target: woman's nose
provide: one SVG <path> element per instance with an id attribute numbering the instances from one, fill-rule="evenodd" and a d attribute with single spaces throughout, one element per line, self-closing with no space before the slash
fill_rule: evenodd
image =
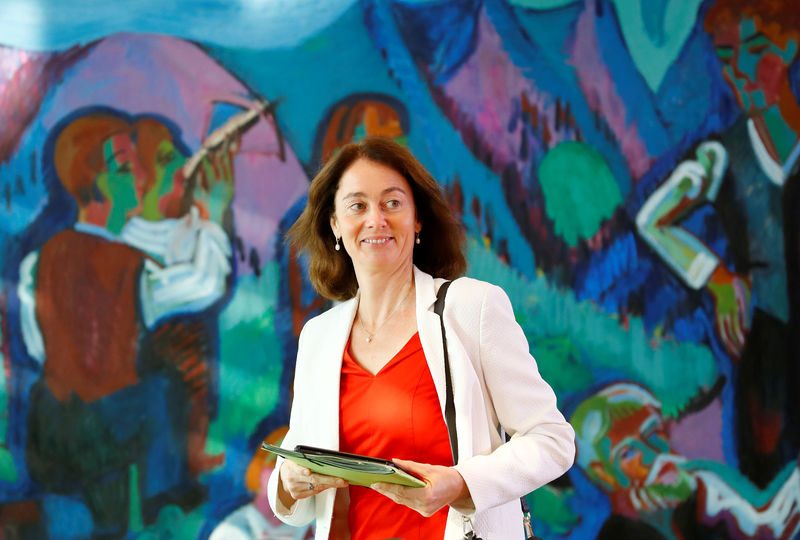
<path id="1" fill-rule="evenodd" d="M 383 212 L 381 208 L 376 205 L 370 206 L 367 216 L 368 220 L 368 224 L 378 227 L 385 224 L 385 217 Z"/>

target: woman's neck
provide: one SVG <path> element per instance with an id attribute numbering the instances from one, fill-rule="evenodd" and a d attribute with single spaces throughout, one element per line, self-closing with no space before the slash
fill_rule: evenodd
<path id="1" fill-rule="evenodd" d="M 413 266 L 408 265 L 387 273 L 374 273 L 357 276 L 359 287 L 359 301 L 358 316 L 373 327 L 386 319 L 399 305 L 407 300 L 414 286 Z"/>

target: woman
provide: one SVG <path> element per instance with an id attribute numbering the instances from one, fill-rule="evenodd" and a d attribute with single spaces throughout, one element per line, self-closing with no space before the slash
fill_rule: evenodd
<path id="1" fill-rule="evenodd" d="M 522 538 L 522 524 L 519 497 L 556 478 L 571 466 L 574 456 L 574 432 L 557 409 L 554 391 L 541 379 L 506 294 L 497 286 L 467 278 L 455 279 L 447 294 L 444 316 L 455 404 L 459 462 L 454 465 L 443 415 L 445 384 L 441 326 L 433 307 L 439 285 L 464 273 L 463 232 L 434 179 L 407 149 L 387 139 L 372 137 L 345 146 L 327 163 L 310 185 L 307 208 L 289 232 L 292 242 L 310 253 L 310 278 L 321 295 L 343 302 L 307 323 L 300 335 L 290 427 L 282 446 L 289 448 L 302 444 L 388 458 L 427 481 L 424 489 L 377 483 L 369 488 L 347 485 L 343 480 L 316 474 L 292 462 L 279 460 L 267 490 L 273 511 L 288 524 L 301 525 L 317 518 L 316 538 L 384 539 L 389 538 L 463 538 L 465 515 L 483 540 Z M 499 425 L 512 437 L 505 443 Z"/>

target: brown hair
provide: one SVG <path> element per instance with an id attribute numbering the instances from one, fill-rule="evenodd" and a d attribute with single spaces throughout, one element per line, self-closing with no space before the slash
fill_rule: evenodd
<path id="1" fill-rule="evenodd" d="M 334 198 L 342 175 L 357 159 L 365 159 L 385 165 L 402 175 L 410 185 L 417 213 L 417 218 L 422 224 L 422 242 L 414 248 L 413 262 L 416 266 L 435 277 L 454 279 L 465 272 L 466 260 L 463 252 L 464 236 L 463 227 L 452 212 L 437 182 L 407 148 L 387 138 L 371 136 L 342 147 L 323 167 L 312 181 L 309 191 L 307 204 L 303 212 L 287 233 L 290 242 L 310 256 L 309 274 L 312 284 L 319 293 L 328 298 L 342 301 L 351 298 L 356 294 L 358 286 L 351 258 L 343 251 L 337 253 L 330 223 L 334 210 Z"/>

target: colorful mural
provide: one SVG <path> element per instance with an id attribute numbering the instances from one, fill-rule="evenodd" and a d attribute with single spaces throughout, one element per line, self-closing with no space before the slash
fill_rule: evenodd
<path id="1" fill-rule="evenodd" d="M 505 287 L 543 373 L 577 432 L 577 463 L 564 477 L 528 495 L 539 536 L 556 539 L 796 538 L 800 531 L 800 411 L 791 398 L 800 383 L 800 68 L 800 10 L 781 0 L 339 0 L 319 3 L 177 2 L 165 6 L 139 0 L 125 8 L 98 1 L 94 11 L 38 0 L 0 5 L 0 483 L 0 538 L 301 539 L 313 538 L 313 528 L 288 529 L 270 513 L 263 489 L 275 463 L 258 450 L 261 440 L 280 441 L 287 427 L 297 337 L 304 321 L 328 307 L 306 280 L 306 260 L 283 243 L 283 235 L 302 210 L 310 177 L 339 146 L 370 133 L 392 137 L 409 146 L 441 183 L 467 230 L 469 274 Z"/>

